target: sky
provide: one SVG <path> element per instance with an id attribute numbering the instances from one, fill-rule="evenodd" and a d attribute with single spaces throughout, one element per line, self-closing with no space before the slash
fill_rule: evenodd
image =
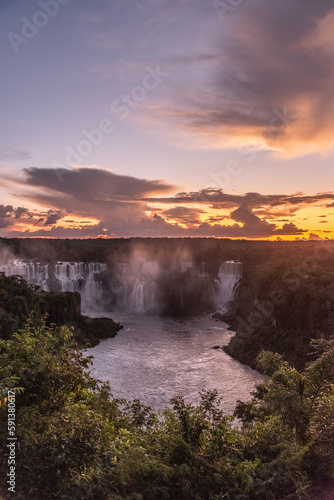
<path id="1" fill-rule="evenodd" d="M 282 240 L 334 238 L 334 174 L 334 0 L 328 0 L 95 0 L 2 0 L 0 6 L 0 54 L 2 66 L 0 81 L 0 236 L 70 238 L 107 237 L 215 237 Z"/>

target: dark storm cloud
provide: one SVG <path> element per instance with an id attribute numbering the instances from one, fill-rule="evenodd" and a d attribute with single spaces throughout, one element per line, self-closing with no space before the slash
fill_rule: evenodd
<path id="1" fill-rule="evenodd" d="M 47 218 L 44 224 L 44 226 L 53 225 L 57 223 L 63 216 L 64 215 L 60 212 L 52 213 L 54 212 L 50 211 L 49 210 Z"/>
<path id="2" fill-rule="evenodd" d="M 287 223 L 282 226 L 282 228 L 278 229 L 276 224 L 269 223 L 264 219 L 257 217 L 247 206 L 243 205 L 237 209 L 230 214 L 231 219 L 232 219 L 243 224 L 242 232 L 249 235 L 266 236 L 264 237 L 275 235 L 292 235 L 301 234 L 306 231 L 297 228 L 295 224 L 291 223 Z"/>
<path id="3" fill-rule="evenodd" d="M 15 208 L 13 206 L 9 205 L 6 206 L 2 204 L 0 206 L 0 228 L 3 228 L 11 226 L 13 224 L 19 219 L 24 216 L 28 217 L 26 218 L 31 218 L 31 216 L 26 208 L 21 207 Z"/>
<path id="4" fill-rule="evenodd" d="M 97 230 L 101 234 L 101 229 L 105 228 L 109 234 L 115 232 L 121 235 L 125 230 L 129 236 L 133 231 L 137 232 L 139 221 L 145 220 L 145 212 L 148 208 L 146 203 L 141 200 L 142 196 L 162 194 L 171 190 L 172 186 L 159 180 L 146 180 L 123 175 L 118 175 L 106 170 L 94 168 L 60 169 L 52 169 L 31 167 L 23 170 L 26 177 L 25 181 L 10 179 L 15 183 L 25 187 L 20 198 L 53 208 L 49 212 L 40 215 L 41 219 L 34 224 L 38 224 L 45 220 L 44 226 L 53 225 L 66 213 L 97 220 L 95 226 L 87 227 L 87 220 L 82 229 L 83 235 L 96 235 Z M 66 228 L 57 228 L 57 234 L 60 232 L 65 233 Z M 99 227 L 99 220 L 104 228 Z M 71 234 L 79 233 L 73 230 Z M 53 227 L 52 233 L 56 231 Z"/>
<path id="5" fill-rule="evenodd" d="M 172 186 L 160 180 L 146 180 L 123 175 L 118 175 L 106 170 L 94 168 L 54 169 L 32 167 L 24 170 L 26 181 L 21 183 L 29 187 L 29 192 L 24 193 L 22 197 L 42 205 L 52 207 L 55 211 L 50 218 L 47 218 L 45 225 L 53 225 L 60 218 L 56 215 L 65 212 L 93 218 L 103 221 L 108 230 L 119 231 L 127 220 L 140 219 L 145 216 L 146 204 L 140 199 L 144 196 L 162 194 L 171 190 Z"/>
<path id="6" fill-rule="evenodd" d="M 312 241 L 318 241 L 322 239 L 320 236 L 314 233 L 310 233 L 309 236 L 309 238 L 308 239 Z"/>
<path id="7" fill-rule="evenodd" d="M 26 208 L 22 207 L 19 207 L 15 209 L 15 218 L 17 219 L 24 215 L 27 215 L 30 219 L 31 217 L 31 216 Z"/>
<path id="8" fill-rule="evenodd" d="M 97 199 L 104 200 L 141 197 L 149 194 L 166 192 L 171 190 L 174 187 L 157 179 L 152 181 L 136 178 L 129 176 L 115 174 L 107 170 L 80 167 L 74 170 L 66 169 L 55 169 L 31 167 L 23 170 L 26 174 L 28 185 L 42 187 L 76 197 L 82 199 L 92 200 Z"/>
<path id="9" fill-rule="evenodd" d="M 241 223 L 246 224 L 254 225 L 263 223 L 262 222 L 262 220 L 250 211 L 248 209 L 246 205 L 242 205 L 237 209 L 230 214 L 230 217 L 234 220 Z"/>
<path id="10" fill-rule="evenodd" d="M 14 211 L 12 206 L 8 206 L 0 205 L 0 227 L 2 228 L 7 227 L 12 224 L 11 219 L 13 212 Z"/>
<path id="11" fill-rule="evenodd" d="M 237 139 L 258 139 L 267 147 L 291 153 L 302 153 L 326 149 L 333 144 L 334 108 L 334 81 L 333 44 L 334 5 L 332 0 L 317 1 L 313 0 L 265 0 L 258 9 L 253 2 L 248 2 L 241 7 L 236 7 L 222 25 L 220 40 L 212 56 L 211 75 L 211 85 L 191 88 L 177 99 L 171 112 L 189 129 L 216 139 L 222 144 L 228 145 Z"/>
<path id="12" fill-rule="evenodd" d="M 283 225 L 282 228 L 276 229 L 273 232 L 274 236 L 275 234 L 280 235 L 292 235 L 301 234 L 308 231 L 300 229 L 295 225 L 296 224 L 290 222 Z"/>
<path id="13" fill-rule="evenodd" d="M 182 207 L 175 207 L 170 209 L 163 212 L 163 215 L 170 219 L 175 220 L 179 223 L 188 224 L 201 224 L 200 214 L 205 212 L 203 210 L 181 206 Z"/>

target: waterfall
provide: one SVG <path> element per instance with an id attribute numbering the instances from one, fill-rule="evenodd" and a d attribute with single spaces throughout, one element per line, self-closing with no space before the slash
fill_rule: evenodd
<path id="1" fill-rule="evenodd" d="M 134 312 L 141 313 L 145 312 L 144 305 L 144 289 L 145 283 L 141 281 L 138 280 L 135 284 L 129 298 L 129 307 L 131 312 Z"/>
<path id="2" fill-rule="evenodd" d="M 161 294 L 161 281 L 168 279 L 169 266 L 167 260 L 165 268 L 162 261 L 140 259 L 127 262 L 115 262 L 107 274 L 102 278 L 101 274 L 107 270 L 107 264 L 95 262 L 88 263 L 80 262 L 57 262 L 53 264 L 42 265 L 38 262 L 25 262 L 17 260 L 0 266 L 0 271 L 4 272 L 7 276 L 20 275 L 30 284 L 34 284 L 46 291 L 71 292 L 80 292 L 83 311 L 109 311 L 115 309 L 137 313 L 144 313 L 150 311 L 158 312 L 164 298 Z M 176 259 L 172 272 L 175 285 L 180 287 L 179 302 L 183 305 L 189 302 L 187 298 L 194 292 L 195 297 L 199 286 L 212 302 L 216 303 L 218 310 L 226 309 L 227 305 L 234 297 L 236 285 L 242 275 L 242 263 L 238 261 L 228 261 L 221 263 L 217 275 L 213 276 L 207 262 L 200 262 L 195 266 L 188 256 L 180 260 Z M 186 283 L 189 278 L 191 284 L 187 289 Z M 192 269 L 192 274 L 183 274 Z M 160 293 L 157 300 L 157 289 Z"/>
<path id="3" fill-rule="evenodd" d="M 236 261 L 227 261 L 220 265 L 218 276 L 219 286 L 216 300 L 218 306 L 222 308 L 226 308 L 227 304 L 234 298 L 235 291 L 235 287 L 242 275 L 242 262 Z"/>
<path id="4" fill-rule="evenodd" d="M 35 263 L 27 263 L 17 260 L 13 261 L 13 262 L 0 266 L 0 272 L 4 272 L 6 276 L 20 276 L 24 279 L 30 284 L 38 285 L 42 290 L 47 291 L 49 290 L 48 280 L 49 278 L 49 274 L 48 265 L 41 266 L 39 262 Z"/>
<path id="5" fill-rule="evenodd" d="M 119 300 L 118 302 L 121 308 L 136 313 L 142 313 L 156 308 L 156 280 L 159 275 L 159 263 L 156 261 L 135 262 L 132 266 L 126 263 L 117 263 L 116 268 L 120 275 L 123 286 L 123 289 L 119 293 Z"/>
<path id="6" fill-rule="evenodd" d="M 96 274 L 97 275 L 107 270 L 106 264 L 98 263 L 93 262 L 85 265 L 82 270 L 84 275 L 83 287 L 81 291 L 80 290 L 82 301 L 82 309 L 85 311 L 95 310 L 94 311 L 103 309 L 102 304 L 103 285 L 102 280 L 96 279 Z M 79 265 L 83 265 L 80 262 Z M 80 270 L 81 273 L 81 267 Z"/>
<path id="7" fill-rule="evenodd" d="M 199 275 L 202 276 L 209 276 L 208 267 L 208 263 L 206 262 L 200 262 L 199 267 Z"/>
<path id="8" fill-rule="evenodd" d="M 120 263 L 116 263 L 116 267 L 117 271 L 120 275 L 121 276 L 126 276 L 128 272 L 128 263 L 124 262 L 118 262 Z"/>
<path id="9" fill-rule="evenodd" d="M 102 282 L 98 279 L 96 279 L 96 275 L 106 270 L 106 264 L 100 263 L 64 262 L 58 262 L 54 265 L 50 264 L 42 265 L 38 262 L 30 262 L 28 263 L 16 260 L 10 263 L 0 266 L 0 272 L 4 272 L 8 276 L 20 275 L 24 279 L 30 284 L 38 285 L 43 291 L 73 292 L 77 291 L 81 294 L 82 302 L 82 309 L 87 311 L 96 309 L 102 294 Z"/>

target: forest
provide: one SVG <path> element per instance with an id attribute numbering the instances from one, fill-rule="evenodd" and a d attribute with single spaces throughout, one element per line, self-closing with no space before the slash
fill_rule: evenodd
<path id="1" fill-rule="evenodd" d="M 243 275 L 238 285 L 235 298 L 225 319 L 236 334 L 232 339 L 226 351 L 240 361 L 256 368 L 257 355 L 263 350 L 269 349 L 279 353 L 297 369 L 304 368 L 308 360 L 310 339 L 330 339 L 334 330 L 334 248 L 331 243 L 319 243 L 302 248 L 295 253 L 284 252 L 262 262 L 250 264 L 245 262 Z"/>
<path id="2" fill-rule="evenodd" d="M 79 262 L 105 262 L 108 270 L 103 278 L 107 288 L 112 281 L 116 262 L 130 260 L 135 255 L 145 255 L 148 260 L 156 260 L 163 263 L 163 271 L 157 283 L 157 292 L 161 306 L 160 313 L 172 316 L 189 316 L 206 312 L 215 313 L 215 306 L 209 298 L 209 281 L 215 277 L 222 262 L 229 260 L 241 261 L 243 265 L 243 275 L 235 291 L 235 298 L 229 305 L 227 314 L 221 317 L 236 334 L 226 349 L 228 354 L 255 368 L 257 355 L 263 350 L 271 350 L 279 353 L 297 369 L 304 368 L 307 361 L 310 340 L 314 338 L 330 339 L 334 325 L 334 243 L 330 241 L 294 241 L 288 242 L 250 241 L 208 238 L 170 238 L 90 239 L 79 240 L 2 238 L 0 242 L 0 256 L 48 263 L 60 260 Z M 195 264 L 207 262 L 208 276 L 200 278 L 191 272 L 177 273 L 173 267 L 176 256 L 190 256 Z M 182 304 L 178 292 L 182 286 L 183 291 Z M 106 289 L 111 296 L 113 291 Z"/>
<path id="3" fill-rule="evenodd" d="M 288 243 L 220 241 L 216 240 L 183 241 L 163 240 L 169 249 L 179 245 L 192 248 L 196 259 L 209 261 L 212 268 L 225 259 L 237 259 L 243 262 L 243 275 L 237 287 L 235 297 L 223 319 L 237 332 L 226 349 L 231 354 L 261 371 L 266 378 L 255 389 L 247 403 L 237 402 L 233 416 L 223 415 L 216 391 L 201 392 L 198 406 L 187 404 L 181 396 L 175 397 L 161 416 L 137 401 L 129 402 L 113 397 L 108 384 L 97 381 L 89 373 L 90 359 L 84 356 L 83 341 L 75 334 L 81 319 L 77 294 L 40 292 L 20 278 L 0 276 L 0 427 L 1 492 L 4 497 L 12 498 L 8 473 L 8 414 L 15 400 L 15 434 L 17 441 L 14 470 L 16 498 L 24 499 L 169 500 L 317 500 L 334 486 L 334 359 L 333 323 L 334 319 L 333 278 L 334 251 L 330 243 Z M 32 241 L 29 258 L 37 258 L 38 244 L 57 259 L 64 257 L 72 241 Z M 133 241 L 118 240 L 97 243 L 100 260 L 109 259 L 112 252 L 130 252 Z M 82 260 L 90 255 L 88 249 L 94 247 L 94 241 L 73 241 L 71 259 Z M 22 259 L 29 245 L 24 241 L 7 240 L 6 248 Z M 149 245 L 154 253 L 161 252 L 161 241 L 146 240 L 140 244 Z M 96 323 L 91 329 L 99 331 L 102 326 Z"/>

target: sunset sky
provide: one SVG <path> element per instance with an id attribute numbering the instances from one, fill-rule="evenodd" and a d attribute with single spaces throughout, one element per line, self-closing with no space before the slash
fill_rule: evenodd
<path id="1" fill-rule="evenodd" d="M 179 236 L 208 236 L 237 238 L 300 239 L 334 238 L 334 0 L 15 0 L 2 0 L 0 7 L 1 31 L 0 198 L 0 236 L 82 237 Z"/>

